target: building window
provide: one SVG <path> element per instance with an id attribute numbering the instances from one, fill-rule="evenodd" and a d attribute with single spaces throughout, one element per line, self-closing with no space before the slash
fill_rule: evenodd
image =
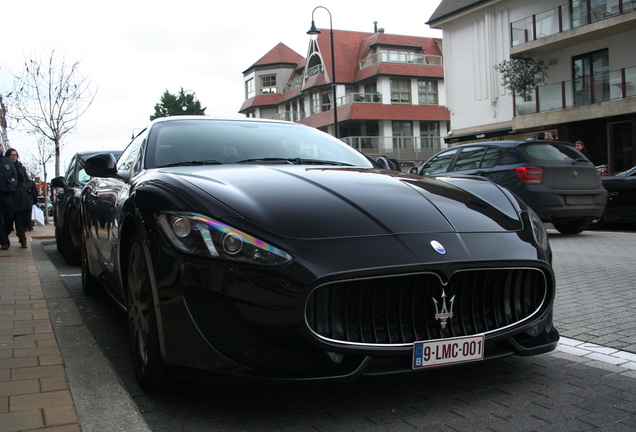
<path id="1" fill-rule="evenodd" d="M 317 92 L 311 94 L 311 115 L 314 115 L 320 113 L 320 94 L 321 93 Z"/>
<path id="2" fill-rule="evenodd" d="M 381 50 L 383 62 L 412 62 L 418 53 L 414 50 L 392 49 L 382 48 Z"/>
<path id="3" fill-rule="evenodd" d="M 246 100 L 247 99 L 249 99 L 255 96 L 254 78 L 249 78 L 245 83 Z"/>
<path id="4" fill-rule="evenodd" d="M 411 83 L 410 79 L 391 79 L 391 102 L 397 104 L 411 104 Z"/>
<path id="5" fill-rule="evenodd" d="M 574 57 L 572 61 L 574 101 L 575 105 L 582 105 L 609 100 L 609 53 L 606 49 Z"/>
<path id="6" fill-rule="evenodd" d="M 332 91 L 324 91 L 322 92 L 321 93 L 321 109 L 324 113 L 324 111 L 329 111 L 331 108 Z"/>
<path id="7" fill-rule="evenodd" d="M 267 76 L 262 76 L 260 77 L 261 81 L 261 93 L 264 94 L 276 93 L 277 92 L 276 85 L 276 75 L 265 75 Z"/>
<path id="8" fill-rule="evenodd" d="M 392 121 L 392 126 L 393 144 L 394 148 L 413 148 L 413 134 L 412 123 L 409 121 Z"/>
<path id="9" fill-rule="evenodd" d="M 418 80 L 418 105 L 438 105 L 438 88 L 436 80 Z"/>
<path id="10" fill-rule="evenodd" d="M 440 139 L 439 124 L 438 122 L 434 122 L 420 121 L 420 126 L 421 148 L 434 148 L 439 147 Z"/>

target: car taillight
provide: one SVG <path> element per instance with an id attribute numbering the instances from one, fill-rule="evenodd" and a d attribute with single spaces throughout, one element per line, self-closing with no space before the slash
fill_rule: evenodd
<path id="1" fill-rule="evenodd" d="M 522 183 L 527 184 L 541 184 L 543 176 L 543 169 L 541 168 L 529 166 L 523 166 L 515 169 L 516 174 Z"/>

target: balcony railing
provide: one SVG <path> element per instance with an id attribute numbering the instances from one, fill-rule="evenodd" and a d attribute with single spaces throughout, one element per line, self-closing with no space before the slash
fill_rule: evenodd
<path id="1" fill-rule="evenodd" d="M 396 54 L 385 52 L 381 52 L 360 60 L 360 70 L 364 69 L 379 63 L 416 64 L 421 65 L 443 66 L 443 58 L 440 56 L 413 54 L 404 53 Z"/>
<path id="2" fill-rule="evenodd" d="M 636 1 L 632 0 L 575 0 L 568 3 L 511 23 L 511 35 L 512 47 L 565 31 L 600 21 L 609 18 L 636 10 Z"/>
<path id="3" fill-rule="evenodd" d="M 293 80 L 286 83 L 286 91 L 289 91 L 293 89 L 301 86 L 303 81 L 304 77 L 303 75 L 300 75 Z"/>
<path id="4" fill-rule="evenodd" d="M 636 67 L 631 67 L 614 71 L 537 87 L 524 97 L 518 94 L 514 94 L 515 106 L 515 115 L 522 115 L 562 109 L 620 99 L 636 97 Z"/>
<path id="5" fill-rule="evenodd" d="M 269 118 L 277 120 L 281 120 L 294 122 L 298 122 L 306 117 L 304 111 L 283 111 L 285 112 L 280 112 L 272 116 L 268 117 Z"/>
<path id="6" fill-rule="evenodd" d="M 324 68 L 322 64 L 319 64 L 307 70 L 305 78 L 307 79 L 310 77 L 320 74 L 324 73 Z"/>
<path id="7" fill-rule="evenodd" d="M 337 107 L 358 103 L 366 103 L 370 104 L 375 103 L 382 103 L 382 97 L 381 93 L 350 93 L 344 96 L 337 99 Z"/>
<path id="8" fill-rule="evenodd" d="M 423 161 L 427 160 L 442 149 L 442 145 L 444 141 L 442 137 L 409 137 L 387 136 L 351 136 L 340 139 L 345 143 L 365 154 L 372 155 L 383 155 L 403 161 Z"/>

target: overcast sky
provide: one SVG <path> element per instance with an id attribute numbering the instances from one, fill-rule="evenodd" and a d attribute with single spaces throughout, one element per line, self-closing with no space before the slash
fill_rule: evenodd
<path id="1" fill-rule="evenodd" d="M 84 0 L 33 0 L 28 1 L 5 1 L 1 7 L 3 41 L 0 47 L 0 92 L 4 95 L 10 91 L 14 75 L 22 70 L 25 58 L 34 53 L 46 57 L 52 47 L 66 54 L 67 60 L 80 60 L 82 73 L 89 76 L 97 94 L 93 104 L 79 121 L 75 134 L 65 137 L 61 160 L 63 172 L 75 151 L 123 148 L 127 144 L 134 128 L 144 128 L 165 90 L 175 94 L 182 88 L 193 91 L 211 117 L 240 117 L 238 112 L 244 100 L 243 72 L 280 42 L 306 57 L 312 12 L 316 6 L 324 6 L 331 12 L 333 29 L 373 32 L 375 20 L 387 33 L 441 38 L 441 31 L 428 28 L 425 23 L 442 0 L 360 0 L 267 2 L 254 0 L 202 0 L 180 1 L 114 0 L 106 2 L 92 2 Z M 14 130 L 8 130 L 10 144 L 18 150 L 23 160 L 29 158 L 29 150 L 34 152 L 35 138 Z M 323 9 L 317 9 L 314 16 L 317 28 L 329 28 L 329 14 Z M 49 180 L 54 174 L 50 167 Z"/>

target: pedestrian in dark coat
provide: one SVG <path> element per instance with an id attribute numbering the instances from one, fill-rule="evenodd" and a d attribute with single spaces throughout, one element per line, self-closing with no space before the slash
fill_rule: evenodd
<path id="1" fill-rule="evenodd" d="M 14 165 L 10 159 L 3 154 L 2 144 L 0 141 L 0 249 L 7 250 L 10 244 L 9 235 L 12 229 L 14 214 L 13 192 L 17 189 L 17 172 Z"/>
<path id="2" fill-rule="evenodd" d="M 27 248 L 27 242 L 26 229 L 30 224 L 32 209 L 32 204 L 29 196 L 27 187 L 28 175 L 25 167 L 21 164 L 17 150 L 11 148 L 6 151 L 5 156 L 11 159 L 17 172 L 18 183 L 16 189 L 13 193 L 14 209 L 14 219 L 15 229 L 22 248 Z"/>

